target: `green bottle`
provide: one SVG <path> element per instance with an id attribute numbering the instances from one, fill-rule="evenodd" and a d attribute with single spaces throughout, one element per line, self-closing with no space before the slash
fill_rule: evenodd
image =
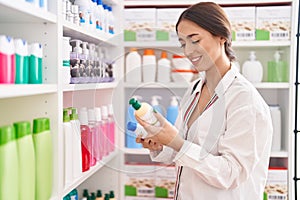
<path id="1" fill-rule="evenodd" d="M 268 82 L 288 82 L 289 78 L 287 77 L 289 76 L 288 71 L 287 62 L 281 60 L 280 55 L 280 51 L 276 51 L 274 55 L 274 60 L 268 62 L 268 73 L 267 78 Z"/>
<path id="2" fill-rule="evenodd" d="M 16 70 L 15 83 L 18 84 L 27 84 L 29 80 L 29 63 L 28 50 L 28 46 L 26 41 L 21 39 L 14 39 L 15 51 L 15 62 Z"/>
<path id="3" fill-rule="evenodd" d="M 43 81 L 43 77 L 42 58 L 43 54 L 42 45 L 38 43 L 34 43 L 29 46 L 29 83 L 34 84 L 41 84 Z"/>
<path id="4" fill-rule="evenodd" d="M 19 166 L 19 200 L 26 200 L 30 199 L 34 200 L 35 198 L 35 155 L 31 129 L 30 122 L 26 121 L 22 121 L 24 122 L 17 122 L 13 124 L 16 133 L 17 143 L 18 156 Z"/>
<path id="5" fill-rule="evenodd" d="M 3 200 L 18 200 L 19 198 L 18 191 L 19 193 L 18 186 L 18 155 L 17 150 L 16 137 L 15 132 L 13 126 L 4 126 L 0 127 L 0 199 Z"/>
<path id="6" fill-rule="evenodd" d="M 35 200 L 49 200 L 51 196 L 52 190 L 52 177 L 53 171 L 52 142 L 52 138 L 50 130 L 50 122 L 49 118 L 37 118 L 33 120 L 33 139 L 35 151 L 36 165 L 36 192 Z"/>

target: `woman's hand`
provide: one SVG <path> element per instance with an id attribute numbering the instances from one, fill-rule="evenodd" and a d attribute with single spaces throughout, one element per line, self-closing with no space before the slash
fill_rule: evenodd
<path id="1" fill-rule="evenodd" d="M 136 139 L 137 144 L 138 143 L 141 143 L 144 148 L 147 148 L 152 151 L 159 151 L 163 149 L 163 145 L 158 142 L 156 142 L 152 139 L 147 137 L 148 138 L 142 138 L 138 136 Z"/>
<path id="2" fill-rule="evenodd" d="M 170 147 L 177 151 L 179 151 L 182 146 L 184 142 L 184 140 L 179 136 L 178 131 L 174 126 L 163 117 L 160 113 L 156 112 L 154 112 L 154 116 L 156 117 L 160 124 L 160 126 L 159 127 L 150 125 L 150 124 L 144 121 L 137 116 L 135 116 L 139 124 L 143 126 L 146 131 L 147 131 L 148 135 L 143 142 L 140 138 L 136 140 L 144 145 L 143 146 L 150 149 L 151 148 L 158 150 L 159 146 L 161 145 L 165 145 Z"/>

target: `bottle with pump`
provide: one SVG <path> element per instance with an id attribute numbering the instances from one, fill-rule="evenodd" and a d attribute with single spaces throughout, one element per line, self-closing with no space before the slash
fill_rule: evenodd
<path id="1" fill-rule="evenodd" d="M 29 64 L 28 49 L 28 45 L 26 40 L 18 39 L 14 39 L 15 53 L 15 67 L 16 71 L 15 82 L 17 84 L 28 84 L 29 80 L 28 81 L 29 75 Z"/>
<path id="2" fill-rule="evenodd" d="M 99 150 L 96 148 L 97 142 L 96 143 L 96 138 L 98 134 L 97 132 L 96 121 L 95 110 L 93 108 L 89 108 L 88 111 L 88 124 L 90 128 L 90 146 L 89 150 L 91 154 L 91 160 L 90 165 L 95 167 L 97 159 L 96 156 L 97 152 L 95 151 Z"/>
<path id="3" fill-rule="evenodd" d="M 140 137 L 145 138 L 147 135 L 147 133 L 145 129 L 139 124 L 135 122 L 128 122 L 127 125 L 127 130 L 134 132 L 136 136 L 142 136 Z"/>
<path id="4" fill-rule="evenodd" d="M 155 95 L 150 98 L 152 98 L 151 102 L 151 106 L 152 106 L 154 110 L 158 112 L 164 116 L 163 108 L 162 105 L 160 105 L 158 100 L 161 100 L 162 98 L 161 96 Z"/>
<path id="5" fill-rule="evenodd" d="M 69 112 L 68 109 L 63 109 L 63 124 L 64 142 L 64 152 L 65 152 L 64 156 L 65 166 L 64 164 L 65 170 L 65 186 L 67 186 L 72 182 L 73 178 L 73 164 L 74 166 L 73 159 L 73 137 L 72 126 L 70 120 Z"/>
<path id="6" fill-rule="evenodd" d="M 50 122 L 49 118 L 37 118 L 33 120 L 33 140 L 35 149 L 36 169 L 36 199 L 50 199 L 52 192 L 53 163 L 52 148 L 52 136 L 50 130 Z"/>
<path id="7" fill-rule="evenodd" d="M 18 160 L 18 153 L 15 132 L 13 126 L 8 125 L 6 126 L 1 126 L 0 129 L 0 178 L 0 199 L 19 200 L 19 171 L 18 169 L 19 165 Z"/>
<path id="8" fill-rule="evenodd" d="M 167 57 L 167 53 L 166 51 L 162 51 L 161 53 L 161 57 L 158 61 L 157 66 L 157 82 L 165 83 L 169 83 L 171 80 L 170 81 L 171 66 L 171 62 Z"/>
<path id="9" fill-rule="evenodd" d="M 142 66 L 143 82 L 155 82 L 156 72 L 156 57 L 153 49 L 145 49 L 144 52 L 142 59 Z"/>
<path id="10" fill-rule="evenodd" d="M 15 83 L 15 50 L 13 40 L 12 38 L 4 35 L 0 35 L 0 80 L 0 84 L 2 83 L 7 84 L 11 84 Z"/>
<path id="11" fill-rule="evenodd" d="M 142 148 L 142 145 L 140 143 L 136 143 L 136 136 L 133 132 L 126 129 L 125 139 L 126 147 L 129 148 Z M 132 106 L 132 105 L 129 104 L 126 118 L 126 124 L 130 122 L 134 122 L 137 123 L 137 121 L 134 114 L 135 110 Z M 138 100 L 142 100 L 142 97 L 137 95 L 131 97 Z"/>
<path id="12" fill-rule="evenodd" d="M 268 82 L 288 82 L 288 71 L 287 62 L 282 60 L 280 55 L 281 51 L 275 51 L 274 58 L 274 60 L 268 62 L 268 72 L 267 79 L 268 77 Z"/>
<path id="13" fill-rule="evenodd" d="M 104 198 L 102 194 L 102 191 L 101 190 L 97 190 L 96 199 L 97 200 L 104 200 Z"/>
<path id="14" fill-rule="evenodd" d="M 111 142 L 111 146 L 110 151 L 114 151 L 115 147 L 115 123 L 114 119 L 113 108 L 112 104 L 109 104 L 108 107 L 108 115 L 109 137 Z"/>
<path id="15" fill-rule="evenodd" d="M 172 96 L 171 99 L 170 105 L 167 109 L 166 119 L 172 124 L 174 125 L 178 115 L 179 110 L 177 97 L 176 96 Z"/>
<path id="16" fill-rule="evenodd" d="M 88 43 L 86 42 L 82 42 L 82 56 L 80 62 L 81 66 L 80 64 L 80 83 L 89 83 L 90 81 L 90 69 L 88 67 L 89 52 L 88 47 L 87 49 Z"/>
<path id="17" fill-rule="evenodd" d="M 256 59 L 255 51 L 250 51 L 249 60 L 248 60 L 243 63 L 242 69 L 242 73 L 245 77 L 248 80 L 253 83 L 258 83 L 262 81 L 263 75 L 263 68 L 261 62 L 257 60 Z"/>
<path id="18" fill-rule="evenodd" d="M 80 46 L 82 42 L 81 40 L 72 40 L 70 41 L 71 45 L 73 43 L 75 44 L 73 48 L 73 50 L 70 54 L 70 58 L 71 72 L 71 83 L 75 84 L 80 83 L 80 69 L 82 69 L 81 64 L 82 49 Z"/>
<path id="19" fill-rule="evenodd" d="M 125 63 L 126 67 L 126 82 L 131 82 L 140 83 L 141 81 L 142 72 L 141 71 L 142 60 L 141 56 L 138 52 L 136 48 L 131 48 L 130 51 L 131 52 L 127 54 Z"/>
<path id="20" fill-rule="evenodd" d="M 73 155 L 73 178 L 75 179 L 79 177 L 81 175 L 82 171 L 82 166 L 81 145 L 80 126 L 80 122 L 78 118 L 77 109 L 75 108 L 71 108 L 70 120 L 72 128 L 72 143 L 73 151 L 72 149 Z"/>
<path id="21" fill-rule="evenodd" d="M 82 172 L 88 171 L 90 169 L 91 155 L 91 154 L 89 150 L 90 146 L 90 129 L 88 125 L 88 114 L 86 108 L 81 108 L 79 113 L 79 117 L 81 134 L 81 140 L 82 158 Z"/>
<path id="22" fill-rule="evenodd" d="M 18 153 L 19 173 L 19 200 L 22 200 L 35 199 L 35 157 L 34 146 L 32 137 L 32 133 L 30 123 L 29 121 L 22 121 L 20 122 L 15 122 L 13 125 L 15 130 Z"/>
<path id="23" fill-rule="evenodd" d="M 140 102 L 137 100 L 133 98 L 128 102 L 130 103 L 135 110 L 135 115 L 137 116 L 148 123 L 153 126 L 160 126 L 160 124 L 156 117 L 153 115 L 154 111 L 153 107 L 149 104 L 145 102 Z"/>
<path id="24" fill-rule="evenodd" d="M 29 83 L 34 84 L 41 84 L 43 81 L 43 69 L 42 64 L 43 52 L 42 45 L 38 43 L 33 43 L 29 45 Z"/>

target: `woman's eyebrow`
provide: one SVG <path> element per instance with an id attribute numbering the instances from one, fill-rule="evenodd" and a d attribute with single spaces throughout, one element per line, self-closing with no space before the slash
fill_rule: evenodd
<path id="1" fill-rule="evenodd" d="M 192 38 L 193 36 L 200 35 L 198 33 L 193 33 L 188 35 L 185 37 L 189 39 Z M 177 39 L 180 41 L 183 41 L 183 39 L 181 38 Z"/>

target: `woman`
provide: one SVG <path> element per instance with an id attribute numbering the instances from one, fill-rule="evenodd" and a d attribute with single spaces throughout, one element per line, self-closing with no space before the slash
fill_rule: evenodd
<path id="1" fill-rule="evenodd" d="M 176 30 L 185 55 L 199 72 L 205 72 L 204 76 L 194 82 L 183 98 L 181 104 L 181 113 L 178 118 L 175 127 L 170 124 L 159 113 L 155 113 L 162 127 L 157 128 L 148 124 L 137 117 L 138 122 L 148 131 L 149 137 L 144 139 L 137 138 L 137 143 L 142 143 L 144 147 L 150 149 L 153 161 L 175 163 L 177 167 L 177 178 L 174 198 L 184 200 L 256 200 L 263 199 L 263 191 L 267 176 L 272 136 L 272 125 L 269 108 L 255 88 L 231 65 L 235 58 L 231 45 L 231 36 L 230 23 L 221 7 L 214 3 L 207 2 L 195 4 L 182 13 L 176 25 Z"/>

